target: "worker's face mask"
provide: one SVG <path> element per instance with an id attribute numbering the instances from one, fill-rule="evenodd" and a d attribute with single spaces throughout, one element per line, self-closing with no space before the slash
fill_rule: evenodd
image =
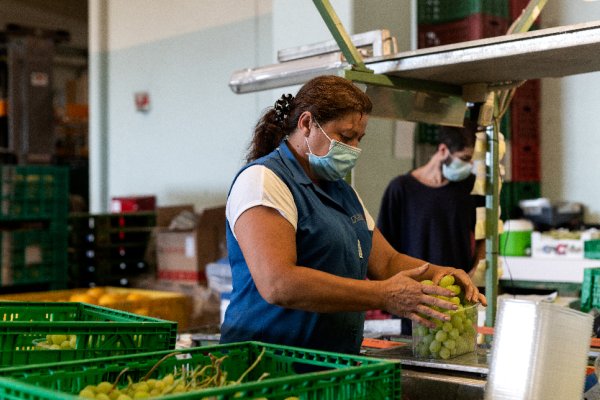
<path id="1" fill-rule="evenodd" d="M 451 161 L 447 165 L 445 162 L 442 166 L 442 173 L 444 177 L 450 181 L 461 181 L 467 178 L 472 172 L 472 164 L 457 157 L 451 157 Z"/>
<path id="2" fill-rule="evenodd" d="M 326 180 L 333 181 L 344 178 L 347 174 L 354 166 L 361 152 L 361 149 L 331 139 L 315 120 L 315 123 L 319 129 L 330 141 L 328 153 L 322 156 L 318 156 L 312 153 L 307 138 L 305 138 L 309 152 L 309 164 L 312 171 L 319 177 Z"/>

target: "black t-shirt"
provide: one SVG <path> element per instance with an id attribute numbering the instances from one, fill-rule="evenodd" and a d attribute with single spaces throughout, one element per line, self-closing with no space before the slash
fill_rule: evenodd
<path id="1" fill-rule="evenodd" d="M 484 204 L 484 197 L 471 195 L 475 177 L 473 175 L 462 181 L 449 183 L 441 187 L 435 188 L 426 186 L 409 173 L 397 177 L 390 182 L 383 196 L 377 224 L 383 235 L 397 251 L 438 265 L 454 267 L 469 271 L 473 264 L 474 229 L 476 220 L 475 208 Z"/>

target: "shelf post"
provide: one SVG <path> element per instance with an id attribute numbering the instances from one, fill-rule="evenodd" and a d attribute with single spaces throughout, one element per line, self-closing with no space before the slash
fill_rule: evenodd
<path id="1" fill-rule="evenodd" d="M 499 249 L 498 232 L 499 210 L 499 186 L 500 182 L 499 165 L 499 133 L 496 124 L 486 125 L 487 147 L 488 151 L 486 155 L 486 279 L 485 294 L 487 299 L 486 318 L 485 322 L 486 326 L 494 326 L 497 307 L 498 283 L 498 259 Z"/>
<path id="2" fill-rule="evenodd" d="M 343 26 L 333 7 L 328 0 L 312 0 L 315 5 L 347 61 L 349 62 L 354 70 L 368 72 L 372 72 L 364 63 L 362 57 L 352 42 L 350 37 Z"/>

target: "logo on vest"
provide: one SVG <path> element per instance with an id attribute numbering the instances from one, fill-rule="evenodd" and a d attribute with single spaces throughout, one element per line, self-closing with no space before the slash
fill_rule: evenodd
<path id="1" fill-rule="evenodd" d="M 354 225 L 355 224 L 358 222 L 363 221 L 365 220 L 363 215 L 361 214 L 356 214 L 351 217 L 351 220 Z"/>

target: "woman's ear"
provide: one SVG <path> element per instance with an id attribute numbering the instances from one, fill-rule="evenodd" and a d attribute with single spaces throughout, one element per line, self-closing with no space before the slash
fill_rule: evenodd
<path id="1" fill-rule="evenodd" d="M 308 137 L 310 135 L 311 127 L 313 120 L 312 114 L 308 111 L 304 111 L 300 116 L 298 119 L 297 129 L 301 130 L 304 136 Z"/>

